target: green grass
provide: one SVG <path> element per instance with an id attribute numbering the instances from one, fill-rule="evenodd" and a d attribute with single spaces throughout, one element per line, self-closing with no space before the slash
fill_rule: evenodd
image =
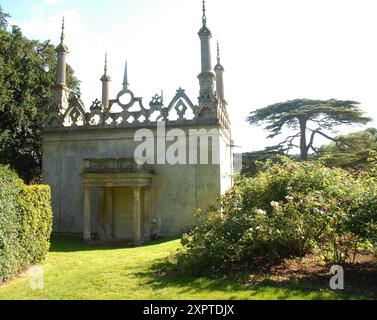
<path id="1" fill-rule="evenodd" d="M 0 300 L 40 300 L 67 300 L 98 299 L 102 300 L 113 299 L 143 300 L 184 299 L 210 300 L 225 299 L 322 299 L 331 299 L 352 298 L 352 296 L 342 295 L 330 291 L 310 292 L 295 289 L 279 288 L 270 285 L 255 287 L 239 284 L 235 281 L 226 281 L 203 278 L 193 278 L 180 275 L 162 276 L 156 267 L 163 264 L 166 259 L 179 248 L 179 241 L 173 240 L 153 244 L 143 247 L 122 249 L 118 248 L 98 247 L 81 243 L 80 239 L 58 238 L 53 240 L 52 248 L 44 265 L 44 290 L 31 290 L 30 285 L 30 279 L 26 277 L 20 278 L 0 287 Z"/>

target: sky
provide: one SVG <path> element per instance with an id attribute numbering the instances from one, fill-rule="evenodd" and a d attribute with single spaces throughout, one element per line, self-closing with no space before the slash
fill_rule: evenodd
<path id="1" fill-rule="evenodd" d="M 267 139 L 268 133 L 263 128 L 250 126 L 245 120 L 251 111 L 276 103 L 298 98 L 355 100 L 361 103 L 361 109 L 377 121 L 377 22 L 375 18 L 377 3 L 373 0 L 207 0 L 207 11 L 208 25 L 213 34 L 212 45 L 213 66 L 216 58 L 215 41 L 220 41 L 222 63 L 225 68 L 225 90 L 235 143 L 241 147 L 239 151 L 261 150 L 280 141 Z M 179 87 L 184 88 L 193 102 L 197 103 L 199 88 L 197 76 L 200 72 L 200 42 L 197 34 L 201 26 L 201 0 L 0 0 L 1 5 L 5 11 L 11 14 L 10 23 L 20 26 L 27 37 L 42 40 L 50 39 L 55 44 L 59 43 L 62 15 L 66 21 L 66 42 L 70 50 L 69 61 L 81 82 L 82 99 L 88 109 L 95 99 L 101 97 L 101 84 L 99 80 L 103 73 L 104 55 L 108 52 L 109 72 L 112 78 L 111 95 L 114 99 L 122 87 L 125 60 L 128 60 L 130 89 L 148 105 L 152 96 L 164 90 L 165 101 L 170 101 Z M 345 133 L 362 130 L 363 127 L 341 127 L 338 133 Z M 321 139 L 317 139 L 316 145 L 326 143 Z M 376 127 L 376 121 L 368 126 Z"/>

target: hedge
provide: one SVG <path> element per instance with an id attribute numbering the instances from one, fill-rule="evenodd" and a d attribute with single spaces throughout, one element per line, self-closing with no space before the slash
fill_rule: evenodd
<path id="1" fill-rule="evenodd" d="M 8 281 L 19 272 L 35 264 L 42 262 L 45 258 L 50 246 L 50 237 L 52 228 L 51 192 L 49 186 L 28 186 L 23 183 L 14 172 L 7 167 L 0 166 L 0 282 Z"/>

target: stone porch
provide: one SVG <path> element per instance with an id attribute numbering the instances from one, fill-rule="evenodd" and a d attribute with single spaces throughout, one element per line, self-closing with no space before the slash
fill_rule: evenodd
<path id="1" fill-rule="evenodd" d="M 153 176 L 153 172 L 151 168 L 146 166 L 138 166 L 134 159 L 124 158 L 119 159 L 88 159 L 84 161 L 84 171 L 82 175 L 84 188 L 84 226 L 83 235 L 85 241 L 91 241 L 95 233 L 102 241 L 128 241 L 137 244 L 150 241 L 151 237 L 152 219 L 152 197 L 151 188 Z M 99 190 L 98 208 L 98 212 L 92 212 L 92 194 L 95 189 Z M 92 220 L 94 214 L 97 214 L 97 230 L 92 230 Z"/>

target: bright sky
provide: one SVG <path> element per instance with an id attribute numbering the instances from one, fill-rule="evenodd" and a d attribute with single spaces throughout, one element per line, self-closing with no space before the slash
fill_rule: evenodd
<path id="1" fill-rule="evenodd" d="M 253 128 L 244 121 L 251 111 L 275 103 L 297 98 L 328 99 L 347 99 L 359 101 L 363 110 L 377 121 L 377 22 L 376 16 L 377 2 L 373 0 L 207 0 L 208 25 L 214 35 L 212 56 L 215 63 L 215 41 L 220 40 L 222 60 L 225 70 L 225 87 L 236 145 L 241 145 L 243 151 L 259 150 L 275 142 L 265 139 L 268 133 L 259 128 Z M 87 108 L 95 98 L 101 98 L 101 84 L 99 80 L 103 72 L 104 53 L 109 52 L 109 71 L 113 81 L 111 86 L 112 98 L 122 89 L 124 62 L 128 59 L 130 88 L 136 95 L 144 98 L 143 102 L 146 106 L 154 94 L 164 90 L 166 101 L 172 99 L 179 86 L 185 89 L 193 102 L 197 103 L 199 87 L 197 76 L 200 71 L 200 43 L 197 33 L 201 26 L 201 0 L 2 0 L 1 4 L 4 10 L 12 15 L 11 22 L 20 26 L 26 36 L 40 40 L 52 39 L 54 44 L 58 44 L 62 15 L 66 17 L 66 40 L 71 52 L 68 62 L 72 65 L 82 83 L 82 97 Z M 362 128 L 350 128 L 341 132 L 355 131 Z"/>

